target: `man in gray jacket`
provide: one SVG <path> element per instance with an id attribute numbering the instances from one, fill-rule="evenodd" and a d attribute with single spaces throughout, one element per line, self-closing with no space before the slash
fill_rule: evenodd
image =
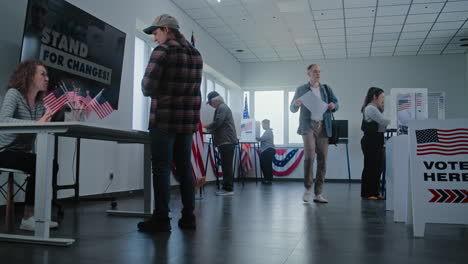
<path id="1" fill-rule="evenodd" d="M 218 148 L 220 153 L 223 176 L 223 185 L 222 190 L 216 192 L 216 195 L 225 196 L 233 195 L 233 170 L 232 166 L 235 148 L 235 144 L 237 143 L 237 137 L 234 122 L 230 108 L 224 103 L 224 99 L 216 91 L 212 91 L 207 96 L 207 104 L 216 109 L 212 123 L 203 125 L 203 127 L 208 129 L 213 134 L 213 144 Z"/>

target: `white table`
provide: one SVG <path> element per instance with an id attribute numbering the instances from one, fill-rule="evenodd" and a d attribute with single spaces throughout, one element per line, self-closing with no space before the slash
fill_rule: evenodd
<path id="1" fill-rule="evenodd" d="M 66 238 L 51 238 L 49 229 L 51 213 L 52 183 L 52 164 L 53 156 L 54 134 L 59 136 L 68 137 L 110 141 L 127 144 L 144 144 L 144 215 L 150 214 L 151 210 L 151 186 L 149 134 L 143 131 L 115 129 L 98 125 L 76 122 L 56 122 L 52 123 L 17 124 L 5 123 L 0 123 L 0 133 L 31 134 L 37 134 L 36 143 L 36 170 L 35 207 L 34 211 L 36 223 L 35 231 L 33 236 L 22 235 L 0 234 L 0 241 L 9 241 L 30 243 L 63 246 L 71 245 L 75 240 Z M 143 213 L 119 211 L 122 214 L 133 214 L 140 215 Z"/>

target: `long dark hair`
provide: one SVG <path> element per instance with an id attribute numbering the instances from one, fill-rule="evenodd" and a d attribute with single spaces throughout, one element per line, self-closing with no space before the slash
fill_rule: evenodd
<path id="1" fill-rule="evenodd" d="M 384 90 L 380 88 L 376 87 L 370 87 L 368 90 L 367 94 L 364 100 L 364 102 L 361 108 L 361 112 L 363 112 L 366 106 L 376 98 L 380 96 L 380 94 L 384 93 Z"/>
<path id="2" fill-rule="evenodd" d="M 9 81 L 7 89 L 14 88 L 20 91 L 21 94 L 25 97 L 27 96 L 30 86 L 33 80 L 34 76 L 36 72 L 37 66 L 44 66 L 43 62 L 38 60 L 28 60 L 22 62 L 18 64 L 15 70 L 12 74 Z"/>

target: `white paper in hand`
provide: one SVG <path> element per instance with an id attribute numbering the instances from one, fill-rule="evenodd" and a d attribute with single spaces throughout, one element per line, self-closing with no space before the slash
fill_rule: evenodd
<path id="1" fill-rule="evenodd" d="M 328 104 L 326 103 L 320 98 L 315 95 L 310 91 L 309 91 L 297 99 L 297 100 L 301 100 L 303 105 L 311 112 L 311 119 L 314 120 L 321 120 L 322 118 L 323 113 L 328 109 Z"/>

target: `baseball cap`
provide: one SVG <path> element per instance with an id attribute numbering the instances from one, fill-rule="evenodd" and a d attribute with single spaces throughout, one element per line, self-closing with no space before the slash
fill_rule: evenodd
<path id="1" fill-rule="evenodd" d="M 220 96 L 218 92 L 214 91 L 213 91 L 209 93 L 208 93 L 207 97 L 208 101 L 207 99 L 207 104 L 210 104 L 212 99 L 218 96 Z"/>
<path id="2" fill-rule="evenodd" d="M 154 21 L 151 26 L 148 27 L 143 30 L 146 34 L 152 34 L 153 31 L 158 28 L 166 27 L 176 29 L 180 29 L 179 24 L 177 20 L 172 16 L 167 14 L 163 14 L 161 15 L 156 17 Z"/>

